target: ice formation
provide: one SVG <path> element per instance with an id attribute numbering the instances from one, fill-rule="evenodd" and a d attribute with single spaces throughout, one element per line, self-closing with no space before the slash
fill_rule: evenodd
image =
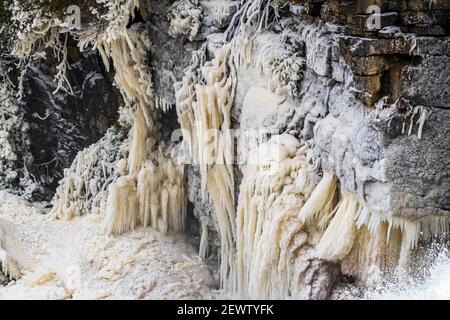
<path id="1" fill-rule="evenodd" d="M 220 40 L 208 48 L 204 47 L 194 54 L 192 66 L 186 70 L 186 74 L 182 81 L 175 85 L 176 91 L 178 119 L 183 130 L 183 134 L 195 164 L 199 165 L 202 179 L 202 189 L 209 192 L 216 211 L 221 241 L 221 273 L 222 285 L 228 287 L 233 286 L 225 281 L 233 271 L 234 265 L 234 249 L 236 236 L 233 161 L 234 161 L 234 144 L 229 131 L 231 127 L 230 115 L 234 100 L 236 83 L 236 69 L 253 65 L 270 75 L 275 85 L 270 84 L 271 88 L 281 94 L 286 87 L 292 88 L 287 93 L 296 94 L 292 84 L 286 81 L 288 74 L 281 70 L 290 70 L 294 74 L 302 74 L 303 61 L 298 63 L 288 59 L 284 62 L 276 59 L 280 57 L 278 48 L 269 41 L 262 41 L 256 45 L 253 41 L 255 32 L 260 30 L 270 22 L 269 17 L 272 6 L 270 1 L 259 1 L 246 1 L 233 18 L 246 32 L 228 41 Z M 233 35 L 238 27 L 232 22 L 227 32 L 227 36 Z M 206 61 L 206 52 L 209 48 L 214 57 L 211 61 Z M 301 76 L 293 76 L 293 81 L 301 80 Z"/>
<path id="2" fill-rule="evenodd" d="M 409 121 L 408 134 L 408 136 L 411 136 L 415 124 L 418 126 L 418 132 L 417 134 L 419 139 L 422 139 L 423 130 L 425 123 L 428 119 L 431 113 L 431 111 L 426 109 L 425 107 L 420 105 L 413 108 L 408 103 L 409 110 L 405 115 L 405 120 L 403 124 L 402 133 L 405 133 L 407 124 L 406 120 L 407 121 Z M 418 114 L 419 116 L 417 122 L 415 123 L 415 119 Z"/>
<path id="3" fill-rule="evenodd" d="M 334 261 L 338 261 L 344 258 L 350 251 L 354 240 L 355 228 L 354 220 L 359 207 L 358 201 L 354 201 L 352 194 L 343 194 L 341 201 L 337 207 L 332 219 L 330 222 L 317 246 L 317 253 L 319 258 Z"/>
<path id="4" fill-rule="evenodd" d="M 25 119 L 24 113 L 20 99 L 18 98 L 19 92 L 15 89 L 7 75 L 7 65 L 2 63 L 0 56 L 0 153 L 0 175 L 2 179 L 1 185 L 6 189 L 18 184 L 26 188 L 30 192 L 37 187 L 37 183 L 29 173 L 27 167 L 33 158 L 29 150 L 29 125 Z"/>
<path id="5" fill-rule="evenodd" d="M 69 220 L 76 216 L 80 216 L 92 212 L 97 213 L 104 207 L 107 194 L 107 188 L 117 177 L 121 172 L 119 166 L 119 162 L 123 154 L 124 140 L 123 134 L 109 130 L 105 136 L 100 141 L 88 148 L 80 152 L 76 157 L 71 167 L 66 169 L 64 177 L 59 186 L 53 201 L 53 208 L 51 214 L 60 219 L 64 219 Z"/>
<path id="6" fill-rule="evenodd" d="M 295 273 L 295 264 L 299 251 L 308 247 L 308 235 L 303 224 L 298 217 L 298 213 L 312 193 L 318 178 L 312 166 L 308 163 L 305 149 L 300 148 L 300 142 L 291 135 L 274 136 L 268 143 L 260 145 L 257 151 L 250 153 L 260 159 L 248 162 L 257 164 L 248 164 L 244 171 L 244 178 L 241 185 L 237 215 L 237 242 L 236 273 L 231 281 L 235 281 L 237 294 L 242 298 L 262 299 L 267 298 L 275 299 L 288 298 L 290 294 L 294 295 L 294 282 L 290 282 Z"/>
<path id="7" fill-rule="evenodd" d="M 343 192 L 339 203 L 334 210 L 325 231 L 316 247 L 318 257 L 324 260 L 341 263 L 341 270 L 344 274 L 356 276 L 363 281 L 370 283 L 375 283 L 384 275 L 388 275 L 398 268 L 407 269 L 410 262 L 409 257 L 413 250 L 417 248 L 420 239 L 428 243 L 435 235 L 448 235 L 449 227 L 449 220 L 445 217 L 429 217 L 413 220 L 404 218 L 387 216 L 378 213 L 370 212 L 365 204 L 354 195 L 350 193 Z"/>
<path id="8" fill-rule="evenodd" d="M 169 34 L 173 37 L 181 36 L 186 37 L 192 42 L 199 32 L 202 24 L 201 20 L 202 20 L 203 9 L 198 4 L 198 0 L 180 0 L 175 2 L 174 2 L 169 10 L 168 16 L 169 22 L 170 20 Z"/>
<path id="9" fill-rule="evenodd" d="M 208 241 L 209 232 L 208 227 L 209 220 L 207 217 L 203 217 L 199 220 L 201 220 L 201 235 L 199 247 L 199 256 L 203 259 L 207 258 L 209 242 Z"/>
<path id="10" fill-rule="evenodd" d="M 12 145 L 11 136 L 14 130 L 19 133 L 26 131 L 27 127 L 23 122 L 23 115 L 21 114 L 17 99 L 14 96 L 11 91 L 11 87 L 6 84 L 8 83 L 3 81 L 0 85 L 0 94 L 2 98 L 0 102 L 0 171 L 6 176 L 6 180 L 13 180 L 17 174 L 11 166 L 12 162 L 17 160 L 17 156 Z"/>
<path id="11" fill-rule="evenodd" d="M 177 95 L 177 110 L 179 121 L 183 130 L 183 134 L 189 146 L 194 163 L 199 165 L 202 178 L 202 188 L 204 192 L 208 190 L 215 206 L 221 239 L 222 279 L 226 279 L 229 270 L 232 266 L 232 262 L 227 260 L 231 256 L 230 251 L 234 248 L 235 226 L 234 178 L 233 169 L 233 157 L 234 143 L 229 130 L 231 126 L 231 109 L 233 104 L 236 81 L 235 68 L 230 59 L 230 48 L 226 46 L 217 52 L 216 57 L 201 68 L 201 73 L 197 76 L 191 71 L 178 86 Z M 197 77 L 203 80 L 196 83 Z"/>
<path id="12" fill-rule="evenodd" d="M 148 140 L 146 126 L 141 111 L 136 111 L 136 117 L 142 120 L 135 119 L 133 134 L 128 164 L 127 175 L 121 177 L 109 187 L 109 193 L 107 202 L 105 226 L 108 233 L 119 234 L 132 230 L 138 225 L 151 226 L 164 234 L 171 230 L 178 232 L 184 231 L 186 211 L 186 196 L 184 190 L 184 166 L 176 165 L 161 149 L 155 150 L 148 150 L 152 145 Z"/>
<path id="13" fill-rule="evenodd" d="M 121 91 L 126 103 L 126 109 L 122 112 L 124 121 L 132 124 L 129 138 L 122 147 L 128 150 L 127 157 L 109 165 L 109 175 L 112 179 L 105 178 L 105 183 L 102 187 L 103 192 L 107 186 L 108 193 L 102 192 L 103 205 L 99 208 L 105 212 L 105 228 L 107 233 L 120 234 L 131 230 L 140 225 L 150 225 L 165 234 L 170 230 L 177 232 L 184 230 L 186 207 L 184 188 L 184 168 L 174 164 L 168 153 L 170 149 L 163 145 L 157 145 L 158 129 L 157 114 L 168 109 L 166 101 L 153 95 L 151 72 L 148 60 L 148 52 L 151 47 L 151 42 L 147 34 L 139 24 L 127 27 L 130 17 L 134 16 L 136 10 L 139 6 L 139 1 L 128 0 L 119 3 L 104 1 L 98 1 L 107 8 L 107 13 L 101 18 L 108 23 L 105 29 L 86 30 L 81 32 L 79 45 L 82 50 L 92 44 L 99 52 L 108 71 L 113 64 L 115 71 L 115 82 Z M 70 218 L 75 215 L 89 213 L 90 188 L 92 183 L 90 171 L 94 165 L 105 167 L 105 161 L 96 161 L 97 154 L 95 149 L 81 152 L 75 162 L 75 170 L 69 170 L 57 193 L 54 211 L 60 217 Z"/>
<path id="14" fill-rule="evenodd" d="M 5 249 L 3 249 L 5 238 L 4 230 L 0 226 L 0 261 L 1 271 L 11 280 L 15 280 L 19 279 L 21 275 L 21 271 L 17 263 L 8 253 Z"/>
<path id="15" fill-rule="evenodd" d="M 449 222 L 447 218 L 433 217 L 414 221 L 401 218 L 388 217 L 372 212 L 352 193 L 343 192 L 339 196 L 337 179 L 333 173 L 326 172 L 319 179 L 319 171 L 307 161 L 306 149 L 291 135 L 273 136 L 268 143 L 261 145 L 250 154 L 260 159 L 257 165 L 248 164 L 244 170 L 244 178 L 241 185 L 237 212 L 236 269 L 230 280 L 239 298 L 266 299 L 279 299 L 304 297 L 304 288 L 311 284 L 308 280 L 306 251 L 316 259 L 340 264 L 342 273 L 355 276 L 369 283 L 376 283 L 381 276 L 390 274 L 399 267 L 407 269 L 409 255 L 418 245 L 419 239 L 430 240 L 434 234 L 448 234 Z"/>

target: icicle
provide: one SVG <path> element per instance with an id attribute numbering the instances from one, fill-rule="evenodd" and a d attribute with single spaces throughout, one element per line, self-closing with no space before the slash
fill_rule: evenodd
<path id="1" fill-rule="evenodd" d="M 232 261 L 235 233 L 235 213 L 233 159 L 234 144 L 229 130 L 231 126 L 231 110 L 234 100 L 236 81 L 234 66 L 230 57 L 230 46 L 225 46 L 216 53 L 216 57 L 211 61 L 204 64 L 199 75 L 192 70 L 188 71 L 182 82 L 176 85 L 177 109 L 180 124 L 183 130 L 183 135 L 189 146 L 194 163 L 200 166 L 203 193 L 209 192 L 215 208 L 221 240 L 221 278 L 223 282 L 227 278 L 233 265 Z M 195 64 L 203 62 L 201 57 L 196 57 L 200 60 Z M 200 79 L 205 81 L 198 83 Z"/>
<path id="2" fill-rule="evenodd" d="M 147 158 L 146 145 L 146 141 L 148 134 L 147 126 L 141 109 L 134 112 L 133 119 L 132 141 L 130 146 L 130 150 L 128 160 L 128 166 L 129 174 L 133 175 L 137 175 L 144 162 Z"/>
<path id="3" fill-rule="evenodd" d="M 356 228 L 355 223 L 358 211 L 360 207 L 358 201 L 354 195 L 347 193 L 343 193 L 341 202 L 340 202 L 337 207 L 333 218 L 317 246 L 317 256 L 322 259 L 329 261 L 337 261 L 343 259 L 351 250 L 355 236 L 355 232 Z"/>
<path id="4" fill-rule="evenodd" d="M 154 166 L 152 162 L 148 162 L 140 171 L 138 177 L 137 188 L 139 196 L 140 220 L 143 226 L 150 226 L 156 229 L 157 227 L 158 207 L 158 202 L 159 202 L 155 193 L 158 187 L 157 185 L 158 181 L 155 177 L 156 174 Z"/>
<path id="5" fill-rule="evenodd" d="M 208 252 L 208 245 L 209 247 L 208 238 L 208 230 L 209 218 L 205 217 L 200 218 L 201 226 L 201 236 L 199 250 L 199 255 L 202 259 L 206 259 Z"/>
<path id="6" fill-rule="evenodd" d="M 419 118 L 416 123 L 418 126 L 418 138 L 422 140 L 423 130 L 425 123 L 428 119 L 431 113 L 432 112 L 428 110 L 423 106 L 418 106 L 414 107 L 410 107 L 410 111 L 406 113 L 405 118 L 406 119 L 410 118 L 409 119 L 409 123 L 408 136 L 411 136 L 413 131 L 414 123 L 415 125 L 414 120 L 416 115 L 420 113 Z M 403 123 L 402 133 L 405 133 L 405 128 L 406 126 L 405 119 Z"/>
<path id="7" fill-rule="evenodd" d="M 295 297 L 302 288 L 296 287 L 296 283 L 292 282 L 294 275 L 301 267 L 308 269 L 308 262 L 300 263 L 296 268 L 296 263 L 301 257 L 298 251 L 309 248 L 306 240 L 308 236 L 304 230 L 304 225 L 298 218 L 298 213 L 315 188 L 316 174 L 304 155 L 304 149 L 292 135 L 273 136 L 268 143 L 262 144 L 255 150 L 251 151 L 249 156 L 258 158 L 250 160 L 244 171 L 244 178 L 241 185 L 237 215 L 237 237 L 236 272 L 230 281 L 237 286 L 235 290 L 240 298 L 265 299 L 277 299 Z M 302 281 L 301 275 L 297 273 L 297 281 Z"/>
<path id="8" fill-rule="evenodd" d="M 328 172 L 324 172 L 323 177 L 321 181 L 318 185 L 313 192 L 311 196 L 302 208 L 299 214 L 299 218 L 301 222 L 305 223 L 310 221 L 318 216 L 323 217 L 324 215 L 320 213 L 323 209 L 326 212 L 330 212 L 333 210 L 330 210 L 334 205 L 333 201 L 335 197 L 337 189 L 337 181 L 334 173 Z M 321 226 L 326 224 L 324 221 Z"/>
<path id="9" fill-rule="evenodd" d="M 125 176 L 120 178 L 113 184 L 109 188 L 105 221 L 105 229 L 108 234 L 121 234 L 135 228 L 138 224 L 140 215 L 138 197 L 135 179 L 133 176 Z"/>
<path id="10" fill-rule="evenodd" d="M 423 129 L 425 123 L 428 119 L 430 113 L 424 108 L 422 108 L 421 114 L 419 119 L 418 122 L 419 127 L 418 132 L 418 138 L 421 139 L 422 139 Z"/>

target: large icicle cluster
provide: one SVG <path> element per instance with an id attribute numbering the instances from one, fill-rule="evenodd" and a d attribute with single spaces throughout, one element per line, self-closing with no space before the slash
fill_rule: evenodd
<path id="1" fill-rule="evenodd" d="M 306 228 L 306 224 L 299 217 L 299 210 L 307 207 L 308 199 L 315 199 L 314 206 L 311 210 L 326 215 L 332 210 L 336 200 L 336 186 L 335 179 L 331 174 L 326 175 L 318 186 L 319 177 L 315 169 L 308 161 L 307 150 L 295 137 L 288 135 L 273 136 L 270 141 L 261 145 L 251 153 L 249 163 L 244 170 L 244 178 L 241 185 L 237 217 L 237 241 L 236 274 L 231 281 L 236 281 L 236 290 L 239 298 L 266 299 L 325 297 L 327 293 L 327 272 L 321 272 L 322 269 L 329 269 L 328 264 L 321 264 L 315 256 L 311 240 L 316 232 L 313 228 Z M 325 274 L 324 282 L 319 278 L 315 279 L 311 278 L 311 273 Z M 320 192 L 320 199 L 312 193 Z M 321 289 L 326 294 L 320 294 Z"/>
<path id="2" fill-rule="evenodd" d="M 152 131 L 147 126 L 145 119 L 141 110 L 135 111 L 128 163 L 124 161 L 120 162 L 121 172 L 127 173 L 109 186 L 109 193 L 107 202 L 105 226 L 108 233 L 119 234 L 133 229 L 138 225 L 151 226 L 164 234 L 169 230 L 179 232 L 184 231 L 186 211 L 186 197 L 184 189 L 184 167 L 174 163 L 164 151 L 164 146 L 155 147 L 154 137 L 148 134 Z"/>
<path id="3" fill-rule="evenodd" d="M 79 153 L 71 170 L 67 171 L 56 196 L 54 212 L 60 217 L 70 218 L 75 215 L 92 212 L 95 206 L 105 212 L 105 228 L 107 233 L 120 234 L 129 231 L 139 225 L 150 226 L 166 234 L 170 230 L 177 232 L 183 231 L 185 225 L 186 205 L 184 186 L 184 167 L 176 165 L 170 157 L 168 146 L 158 145 L 159 127 L 157 120 L 160 107 L 167 109 L 163 100 L 154 97 L 153 92 L 150 65 L 148 59 L 151 42 L 143 26 L 139 24 L 128 26 L 129 21 L 133 18 L 136 10 L 139 6 L 139 1 L 134 0 L 118 1 L 109 1 L 99 0 L 98 3 L 103 4 L 107 13 L 100 17 L 106 24 L 106 28 L 99 27 L 82 31 L 80 35 L 79 47 L 84 50 L 91 45 L 99 51 L 107 70 L 113 65 L 115 70 L 115 82 L 125 99 L 126 107 L 122 112 L 121 121 L 132 124 L 129 139 L 121 148 L 127 150 L 127 156 L 108 164 L 106 169 L 104 160 L 98 161 L 97 151 L 101 144 Z M 102 181 L 94 181 L 93 172 L 101 173 L 99 169 L 107 170 Z"/>
<path id="4" fill-rule="evenodd" d="M 215 208 L 221 240 L 221 277 L 223 286 L 230 286 L 226 282 L 234 266 L 234 251 L 236 234 L 233 162 L 234 158 L 234 141 L 229 131 L 231 127 L 230 114 L 234 102 L 236 83 L 236 69 L 253 65 L 270 76 L 271 82 L 270 87 L 279 93 L 286 92 L 295 95 L 297 87 L 290 83 L 291 76 L 282 70 L 291 69 L 292 79 L 298 82 L 302 77 L 304 62 L 291 60 L 279 61 L 274 57 L 284 57 L 275 51 L 279 46 L 273 46 L 264 41 L 256 45 L 253 40 L 256 31 L 260 31 L 269 24 L 273 7 L 270 0 L 245 1 L 234 17 L 224 38 L 215 43 L 212 39 L 208 47 L 204 47 L 194 55 L 192 66 L 186 70 L 186 74 L 182 81 L 175 85 L 178 118 L 183 130 L 183 135 L 191 153 L 194 164 L 199 165 L 202 179 L 202 189 L 209 192 Z M 214 57 L 211 61 L 205 62 L 209 52 Z M 242 34 L 236 32 L 240 27 Z"/>
<path id="5" fill-rule="evenodd" d="M 216 57 L 201 68 L 201 74 L 197 76 L 191 71 L 178 86 L 177 95 L 177 106 L 178 118 L 182 128 L 184 137 L 189 146 L 194 164 L 199 164 L 202 178 L 202 188 L 204 192 L 208 190 L 216 210 L 221 240 L 222 279 L 225 279 L 233 262 L 226 260 L 231 256 L 230 251 L 234 248 L 235 226 L 235 213 L 233 159 L 234 142 L 229 130 L 231 126 L 231 109 L 233 105 L 236 82 L 235 68 L 230 57 L 230 47 L 226 45 L 216 52 Z M 196 83 L 197 78 L 203 79 Z"/>
<path id="6" fill-rule="evenodd" d="M 308 160 L 306 147 L 291 135 L 276 136 L 250 153 L 252 158 L 244 170 L 244 178 L 241 185 L 237 212 L 236 267 L 231 270 L 236 273 L 229 278 L 233 290 L 241 298 L 261 299 L 314 298 L 326 297 L 329 283 L 333 279 L 334 265 L 339 265 L 343 274 L 355 276 L 366 283 L 375 283 L 398 268 L 407 268 L 410 254 L 418 245 L 420 239 L 427 241 L 435 235 L 449 234 L 449 219 L 444 217 L 431 217 L 415 221 L 373 213 L 352 193 L 339 191 L 339 185 L 334 173 L 325 172 L 320 180 L 318 171 Z M 311 279 L 311 273 L 316 273 L 317 279 Z"/>
<path id="7" fill-rule="evenodd" d="M 317 257 L 325 261 L 340 263 L 342 273 L 354 276 L 366 283 L 376 283 L 384 276 L 390 274 L 398 268 L 405 269 L 409 267 L 411 252 L 418 247 L 419 239 L 428 242 L 432 237 L 440 235 L 448 235 L 450 224 L 449 218 L 436 216 L 413 220 L 397 217 L 392 217 L 369 211 L 366 205 L 353 194 L 348 192 L 341 192 L 340 201 L 332 212 L 328 214 L 324 211 L 313 219 L 312 223 L 324 232 L 316 246 Z M 303 219 L 304 209 L 300 213 L 300 219 Z"/>

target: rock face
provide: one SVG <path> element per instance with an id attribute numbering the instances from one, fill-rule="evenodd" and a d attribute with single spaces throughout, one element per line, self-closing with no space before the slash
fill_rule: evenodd
<path id="1" fill-rule="evenodd" d="M 118 91 L 112 84 L 112 77 L 104 69 L 97 53 L 93 50 L 81 53 L 74 42 L 68 48 L 68 62 L 70 66 L 69 79 L 74 94 L 61 90 L 54 95 L 57 85 L 53 80 L 56 72 L 54 67 L 57 63 L 50 54 L 48 59 L 33 63 L 27 68 L 24 83 L 26 95 L 24 100 L 25 120 L 29 127 L 30 152 L 33 157 L 33 161 L 29 169 L 43 188 L 44 194 L 39 195 L 47 199 L 51 199 L 53 192 L 63 175 L 63 170 L 69 167 L 78 152 L 96 142 L 105 135 L 106 131 L 118 121 L 118 110 L 122 103 L 122 99 Z"/>

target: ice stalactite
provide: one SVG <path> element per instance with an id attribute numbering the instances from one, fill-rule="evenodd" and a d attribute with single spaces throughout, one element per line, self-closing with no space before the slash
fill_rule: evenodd
<path id="1" fill-rule="evenodd" d="M 11 280 L 16 280 L 20 278 L 21 276 L 21 271 L 19 267 L 17 262 L 11 257 L 5 249 L 3 249 L 4 245 L 5 237 L 4 231 L 2 227 L 0 227 L 0 263 L 1 267 L 0 271 L 1 271 Z"/>
<path id="2" fill-rule="evenodd" d="M 133 127 L 131 133 L 131 142 L 129 147 L 128 166 L 128 170 L 129 174 L 133 175 L 137 175 L 145 160 L 147 156 L 147 149 L 146 142 L 148 134 L 148 128 L 145 121 L 143 114 L 141 110 L 136 110 L 133 115 Z"/>
<path id="3" fill-rule="evenodd" d="M 229 271 L 233 264 L 229 259 L 234 255 L 230 252 L 234 249 L 235 223 L 234 176 L 233 171 L 234 142 L 229 130 L 231 126 L 231 110 L 234 100 L 236 81 L 235 67 L 230 59 L 230 47 L 226 45 L 217 51 L 214 59 L 201 67 L 201 74 L 196 74 L 192 69 L 181 83 L 177 84 L 177 110 L 179 121 L 183 130 L 183 135 L 189 146 L 194 163 L 199 165 L 202 179 L 202 188 L 204 192 L 208 191 L 215 206 L 221 239 L 222 279 L 228 278 Z"/>
<path id="4" fill-rule="evenodd" d="M 112 184 L 109 188 L 105 221 L 106 232 L 109 234 L 121 234 L 129 231 L 135 228 L 139 222 L 139 201 L 137 191 L 136 182 L 133 176 L 124 176 L 119 178 L 116 182 Z"/>
<path id="5" fill-rule="evenodd" d="M 134 115 L 134 128 L 132 132 L 132 138 L 126 171 L 127 175 L 121 177 L 110 186 L 107 203 L 105 225 L 107 233 L 120 234 L 134 229 L 137 225 L 150 226 L 165 234 L 170 230 L 180 232 L 184 231 L 186 212 L 186 197 L 184 189 L 184 167 L 176 164 L 165 154 L 162 146 L 156 149 L 152 142 L 153 137 L 147 135 L 150 131 L 145 122 L 142 112 L 138 109 Z"/>
<path id="6" fill-rule="evenodd" d="M 318 257 L 323 260 L 341 264 L 341 271 L 345 274 L 354 276 L 366 283 L 375 283 L 383 276 L 390 274 L 397 268 L 407 269 L 410 262 L 409 258 L 413 250 L 417 248 L 420 240 L 428 242 L 435 236 L 448 236 L 450 222 L 448 218 L 436 216 L 417 219 L 411 219 L 390 216 L 372 212 L 368 209 L 366 204 L 358 199 L 354 194 L 342 191 L 341 200 L 328 218 L 328 222 L 316 248 Z M 315 222 L 319 225 L 320 215 Z"/>
<path id="7" fill-rule="evenodd" d="M 402 268 L 408 268 L 409 258 L 412 251 L 417 248 L 420 241 L 429 242 L 436 236 L 448 236 L 450 229 L 450 221 L 448 217 L 442 216 L 430 216 L 414 219 L 410 219 L 399 217 L 394 217 L 371 212 L 363 205 L 362 209 L 357 217 L 356 223 L 358 230 L 362 226 L 366 226 L 372 234 L 377 234 L 378 230 L 384 226 L 382 225 L 387 225 L 386 236 L 388 243 L 392 235 L 400 233 L 400 240 L 396 244 L 399 252 L 398 261 L 398 265 Z M 395 244 L 395 235 L 392 238 Z"/>
<path id="8" fill-rule="evenodd" d="M 199 256 L 204 259 L 207 257 L 208 251 L 208 240 L 209 232 L 208 228 L 209 220 L 207 217 L 203 217 L 200 219 L 201 225 L 201 236 L 199 248 Z"/>
<path id="9" fill-rule="evenodd" d="M 337 261 L 345 257 L 350 251 L 353 244 L 355 233 L 355 218 L 359 209 L 359 203 L 355 201 L 353 195 L 344 193 L 341 201 L 336 208 L 334 215 L 319 242 L 317 246 L 317 254 L 319 258 L 333 261 Z"/>
<path id="10" fill-rule="evenodd" d="M 165 113 L 169 111 L 173 106 L 174 105 L 164 98 L 163 97 L 155 96 L 154 103 L 155 108 L 160 110 Z"/>
<path id="11" fill-rule="evenodd" d="M 331 213 L 333 208 L 335 204 L 336 196 L 337 184 L 337 180 L 334 173 L 328 171 L 323 173 L 323 177 L 307 201 L 301 209 L 299 213 L 299 218 L 302 223 L 310 222 L 315 219 L 319 216 L 321 217 L 318 224 L 319 228 L 323 229 L 323 227 L 327 224 L 327 220 L 330 218 L 329 215 L 323 214 L 323 211 Z"/>
<path id="12" fill-rule="evenodd" d="M 383 275 L 392 274 L 398 266 L 401 247 L 402 235 L 400 229 L 396 229 L 392 230 L 388 238 L 387 234 L 389 226 L 385 221 L 375 230 L 370 232 L 367 226 L 361 226 L 355 233 L 353 245 L 349 253 L 341 262 L 341 270 L 343 274 L 350 275 L 369 285 L 377 283 Z"/>
<path id="13" fill-rule="evenodd" d="M 121 234 L 131 230 L 139 225 L 146 226 L 150 226 L 164 234 L 171 230 L 176 232 L 180 232 L 184 231 L 186 215 L 186 198 L 184 190 L 184 170 L 174 164 L 160 153 L 162 160 L 156 165 L 150 160 L 142 167 L 136 181 L 136 176 L 132 175 L 123 176 L 110 186 L 106 212 L 105 225 L 107 233 L 116 234 Z"/>
<path id="14" fill-rule="evenodd" d="M 422 105 L 412 106 L 408 100 L 404 99 L 399 99 L 391 106 L 397 108 L 400 103 L 406 105 L 406 111 L 403 117 L 402 134 L 406 134 L 410 137 L 413 133 L 414 127 L 417 126 L 417 135 L 418 139 L 422 139 L 423 134 L 423 130 L 426 122 L 429 118 L 432 113 L 432 108 L 428 108 Z"/>
<path id="15" fill-rule="evenodd" d="M 299 213 L 314 193 L 320 178 L 313 165 L 308 162 L 307 151 L 295 137 L 289 135 L 273 136 L 268 143 L 262 144 L 252 152 L 248 164 L 244 170 L 244 177 L 240 191 L 237 218 L 237 242 L 236 273 L 231 281 L 235 281 L 235 290 L 239 298 L 263 299 L 306 298 L 321 296 L 318 292 L 309 292 L 308 288 L 323 286 L 323 290 L 327 291 L 325 283 L 314 284 L 314 280 L 307 275 L 329 267 L 316 259 L 311 241 L 312 235 L 320 232 L 309 227 L 298 217 Z M 328 183 L 329 177 L 325 176 L 317 189 L 327 198 L 333 199 L 336 192 L 336 184 Z M 321 212 L 327 210 L 326 201 L 322 201 L 317 210 Z M 328 210 L 332 210 L 335 206 L 328 206 Z"/>

